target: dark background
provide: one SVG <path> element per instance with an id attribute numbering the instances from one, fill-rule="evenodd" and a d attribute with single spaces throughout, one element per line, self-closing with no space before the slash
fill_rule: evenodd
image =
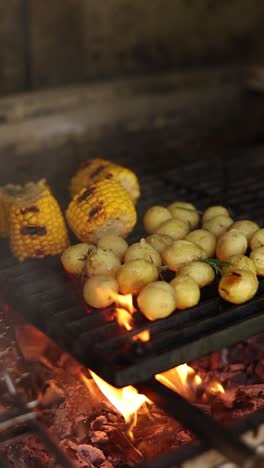
<path id="1" fill-rule="evenodd" d="M 250 61 L 261 62 L 264 48 L 263 20 L 264 14 L 264 2 L 259 0 L 92 0 L 0 0 L 0 94 L 4 94 L 91 81 L 156 71 L 224 64 L 244 63 Z"/>

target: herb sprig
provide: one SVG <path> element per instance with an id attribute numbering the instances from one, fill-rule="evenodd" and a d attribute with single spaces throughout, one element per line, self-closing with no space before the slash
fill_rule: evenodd
<path id="1" fill-rule="evenodd" d="M 200 261 L 201 261 L 208 264 L 209 265 L 213 268 L 216 274 L 221 275 L 223 274 L 223 267 L 231 265 L 231 263 L 226 261 L 222 261 L 216 258 L 209 258 L 205 259 L 201 259 Z"/>

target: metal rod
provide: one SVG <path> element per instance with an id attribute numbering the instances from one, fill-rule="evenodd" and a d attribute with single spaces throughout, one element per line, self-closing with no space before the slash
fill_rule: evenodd
<path id="1" fill-rule="evenodd" d="M 229 430 L 219 424 L 208 415 L 204 413 L 198 408 L 194 406 L 177 393 L 172 391 L 154 379 L 142 384 L 136 385 L 138 390 L 146 395 L 159 406 L 169 414 L 179 421 L 187 428 L 194 432 L 200 438 L 210 446 L 218 450 L 230 460 L 237 464 L 240 468 L 249 468 L 264 467 L 264 463 L 263 459 L 258 457 L 253 449 L 249 447 L 244 443 L 234 434 Z"/>

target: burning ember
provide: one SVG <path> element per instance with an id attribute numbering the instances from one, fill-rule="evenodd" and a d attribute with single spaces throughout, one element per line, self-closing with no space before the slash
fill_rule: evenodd
<path id="1" fill-rule="evenodd" d="M 94 373 L 95 372 L 90 371 L 91 374 L 94 380 L 101 391 L 118 411 L 122 414 L 125 420 L 128 424 L 128 434 L 133 437 L 131 432 L 137 421 L 137 412 L 139 409 L 145 402 L 150 401 L 146 396 L 138 393 L 136 389 L 132 386 L 128 386 L 120 389 L 114 387 L 106 382 L 101 378 Z M 82 373 L 82 379 L 89 388 L 89 381 Z"/>
<path id="2" fill-rule="evenodd" d="M 210 396 L 216 396 L 224 393 L 224 389 L 220 383 L 216 381 L 208 382 L 207 386 L 193 368 L 185 364 L 183 364 L 160 374 L 156 374 L 156 378 L 159 382 L 193 402 L 197 403 L 200 401 L 207 402 Z M 111 403 L 123 416 L 128 425 L 127 433 L 133 439 L 132 429 L 136 426 L 137 420 L 137 413 L 144 403 L 152 403 L 144 394 L 139 394 L 133 386 L 129 386 L 119 389 L 109 384 L 93 372 L 89 371 L 100 390 Z M 89 389 L 90 384 L 90 380 L 86 378 L 82 373 L 82 380 Z"/>

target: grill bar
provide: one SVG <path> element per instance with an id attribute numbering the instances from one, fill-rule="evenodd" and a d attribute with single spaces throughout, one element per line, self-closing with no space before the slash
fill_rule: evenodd
<path id="1" fill-rule="evenodd" d="M 258 293 L 250 302 L 237 306 L 226 303 L 216 296 L 216 288 L 208 292 L 209 298 L 203 299 L 199 305 L 189 310 L 178 312 L 165 319 L 150 323 L 139 313 L 134 314 L 135 328 L 129 332 L 120 327 L 114 317 L 114 309 L 110 308 L 100 311 L 91 309 L 87 311 L 81 304 L 77 292 L 64 276 L 58 258 L 48 258 L 41 261 L 28 261 L 23 264 L 17 264 L 15 260 L 0 272 L 0 282 L 5 300 L 27 320 L 45 333 L 66 351 L 70 353 L 85 366 L 100 374 L 103 378 L 116 386 L 124 386 L 144 381 L 157 373 L 230 345 L 234 344 L 248 337 L 264 331 L 264 323 L 262 315 L 264 308 L 264 281 L 260 282 Z M 151 338 L 149 342 L 134 341 L 132 337 L 145 330 L 149 330 Z"/>
<path id="2" fill-rule="evenodd" d="M 199 408 L 195 407 L 177 393 L 172 391 L 154 379 L 153 380 L 137 386 L 138 390 L 146 395 L 159 406 L 169 414 L 182 423 L 186 427 L 191 430 L 210 446 L 218 450 L 228 458 L 242 468 L 264 468 L 264 459 L 257 456 L 254 450 L 241 441 L 233 432 L 215 422 L 211 417 L 201 411 Z"/>

